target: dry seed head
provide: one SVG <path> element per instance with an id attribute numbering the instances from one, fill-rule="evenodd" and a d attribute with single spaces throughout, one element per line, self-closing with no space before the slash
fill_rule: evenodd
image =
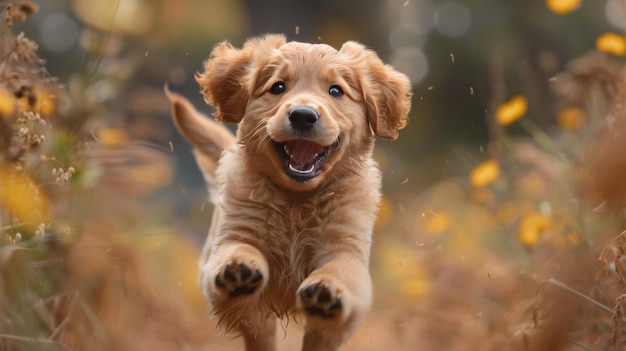
<path id="1" fill-rule="evenodd" d="M 27 127 L 23 127 L 19 129 L 18 134 L 19 137 L 22 138 L 26 136 L 28 134 L 29 130 Z"/>
<path id="2" fill-rule="evenodd" d="M 40 223 L 36 229 L 35 232 L 35 236 L 40 237 L 44 235 L 45 233 L 45 225 L 44 223 Z"/>
<path id="3" fill-rule="evenodd" d="M 63 170 L 63 168 L 53 168 L 52 170 L 52 174 L 55 178 L 55 183 L 60 184 L 67 184 L 72 176 L 75 172 L 75 168 L 70 166 L 67 170 L 67 171 Z"/>
<path id="4" fill-rule="evenodd" d="M 614 308 L 614 314 L 612 318 L 613 324 L 613 329 L 611 339 L 611 343 L 614 348 L 616 347 L 618 339 L 622 334 L 622 326 L 624 315 L 625 315 L 626 307 L 624 303 L 626 302 L 626 294 L 623 294 L 616 298 L 616 304 Z"/>

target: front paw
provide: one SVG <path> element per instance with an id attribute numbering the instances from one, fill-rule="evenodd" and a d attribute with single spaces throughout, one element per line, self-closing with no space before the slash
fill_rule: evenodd
<path id="1" fill-rule="evenodd" d="M 217 288 L 229 296 L 234 297 L 253 294 L 261 284 L 263 280 L 263 276 L 260 270 L 242 262 L 237 262 L 231 261 L 222 268 L 216 276 L 214 281 Z"/>
<path id="2" fill-rule="evenodd" d="M 317 282 L 303 283 L 298 291 L 299 307 L 311 316 L 317 316 L 326 319 L 331 319 L 342 313 L 343 307 L 341 296 L 341 290 L 337 288 L 333 288 L 331 284 L 320 281 Z"/>

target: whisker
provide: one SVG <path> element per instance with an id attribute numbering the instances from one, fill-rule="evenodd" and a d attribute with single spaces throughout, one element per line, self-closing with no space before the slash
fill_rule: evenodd
<path id="1" fill-rule="evenodd" d="M 266 128 L 267 122 L 264 118 L 263 120 L 258 121 L 252 130 L 245 136 L 244 140 L 246 140 L 251 147 L 255 148 L 256 153 L 260 152 L 261 148 L 271 139 L 268 132 Z"/>

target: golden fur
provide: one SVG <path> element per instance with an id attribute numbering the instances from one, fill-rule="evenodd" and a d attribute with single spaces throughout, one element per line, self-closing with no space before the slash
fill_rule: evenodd
<path id="1" fill-rule="evenodd" d="M 183 97 L 167 92 L 172 103 L 174 120 L 179 130 L 194 146 L 198 163 L 211 189 L 216 205 L 210 230 L 200 262 L 200 285 L 214 313 L 227 330 L 237 329 L 242 333 L 247 350 L 275 350 L 277 318 L 299 315 L 307 317 L 302 350 L 336 350 L 356 328 L 370 307 L 372 298 L 368 267 L 373 225 L 380 197 L 381 175 L 372 157 L 374 134 L 383 139 L 395 139 L 407 121 L 410 105 L 410 84 L 406 76 L 383 64 L 376 54 L 355 42 L 346 42 L 338 51 L 326 45 L 288 42 L 280 34 L 249 39 L 240 50 L 225 42 L 217 45 L 205 63 L 205 71 L 196 77 L 207 103 L 214 105 L 218 122 L 239 123 L 236 138 L 224 127 L 202 116 Z"/>

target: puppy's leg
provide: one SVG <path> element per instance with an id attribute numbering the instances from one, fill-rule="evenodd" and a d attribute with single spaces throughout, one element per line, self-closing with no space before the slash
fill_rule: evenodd
<path id="1" fill-rule="evenodd" d="M 245 350 L 248 351 L 274 351 L 276 348 L 276 333 L 277 317 L 264 315 L 257 313 L 257 315 L 252 323 L 241 323 L 239 329 L 244 340 Z"/>
<path id="2" fill-rule="evenodd" d="M 298 290 L 297 297 L 298 308 L 307 313 L 307 321 L 303 343 L 303 351 L 338 350 L 339 346 L 344 343 L 360 323 L 371 305 L 372 296 L 371 287 L 371 280 L 368 270 L 367 260 L 353 254 L 343 253 L 335 256 L 329 261 L 314 271 L 303 281 Z"/>
<path id="3" fill-rule="evenodd" d="M 275 349 L 275 317 L 261 307 L 259 303 L 259 298 L 269 276 L 269 270 L 267 262 L 259 250 L 250 245 L 238 242 L 222 242 L 214 245 L 215 249 L 210 253 L 206 262 L 201 268 L 201 285 L 204 293 L 213 309 L 213 313 L 219 318 L 220 324 L 224 325 L 227 330 L 238 328 L 243 336 L 247 351 L 271 351 Z"/>

